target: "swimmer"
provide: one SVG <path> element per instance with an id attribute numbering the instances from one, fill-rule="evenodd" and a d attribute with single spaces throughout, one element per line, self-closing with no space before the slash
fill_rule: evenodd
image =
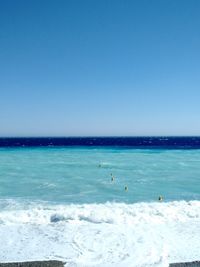
<path id="1" fill-rule="evenodd" d="M 125 190 L 127 193 L 128 189 L 128 186 L 125 186 Z"/>
<path id="2" fill-rule="evenodd" d="M 158 198 L 158 201 L 162 202 L 163 200 L 163 196 L 160 195 Z"/>
<path id="3" fill-rule="evenodd" d="M 110 176 L 111 174 L 111 180 L 112 182 L 116 179 L 115 178 L 111 172 Z"/>

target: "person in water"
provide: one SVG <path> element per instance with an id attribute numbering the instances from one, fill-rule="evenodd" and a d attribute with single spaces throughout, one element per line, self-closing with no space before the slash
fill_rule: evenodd
<path id="1" fill-rule="evenodd" d="M 111 174 L 111 181 L 113 182 L 115 178 L 111 172 L 110 176 Z"/>
<path id="2" fill-rule="evenodd" d="M 158 199 L 161 203 L 163 200 L 163 196 L 160 195 L 158 198 Z"/>

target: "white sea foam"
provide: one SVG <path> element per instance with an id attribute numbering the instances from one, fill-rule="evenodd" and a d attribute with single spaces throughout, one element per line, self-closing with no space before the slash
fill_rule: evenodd
<path id="1" fill-rule="evenodd" d="M 51 259 L 56 259 L 65 261 L 67 267 L 77 266 L 80 267 L 87 266 L 104 267 L 121 267 L 168 266 L 169 262 L 174 262 L 195 260 L 199 260 L 200 256 L 200 241 L 199 237 L 200 221 L 200 201 L 181 201 L 165 203 L 142 203 L 132 204 L 116 203 L 73 205 L 50 205 L 42 203 L 22 203 L 11 201 L 0 201 L 1 210 L 0 215 L 0 262 Z"/>

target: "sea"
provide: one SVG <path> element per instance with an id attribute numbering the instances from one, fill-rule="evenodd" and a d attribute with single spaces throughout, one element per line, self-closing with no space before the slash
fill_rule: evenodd
<path id="1" fill-rule="evenodd" d="M 115 137 L 21 138 L 0 138 L 0 262 L 10 262 L 40 260 L 60 260 L 64 262 L 66 267 L 165 267 L 172 263 L 200 260 L 200 137 L 167 137 Z"/>

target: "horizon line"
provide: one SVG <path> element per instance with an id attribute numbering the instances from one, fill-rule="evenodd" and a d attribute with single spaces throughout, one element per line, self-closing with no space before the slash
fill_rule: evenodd
<path id="1" fill-rule="evenodd" d="M 186 137 L 192 137 L 190 138 L 196 137 L 200 138 L 200 135 L 104 135 L 100 136 L 96 135 L 81 136 L 41 136 L 37 135 L 39 136 L 0 136 L 0 139 L 7 138 L 144 138 L 148 137 L 152 138 L 161 137 L 165 138 L 166 137 Z"/>

